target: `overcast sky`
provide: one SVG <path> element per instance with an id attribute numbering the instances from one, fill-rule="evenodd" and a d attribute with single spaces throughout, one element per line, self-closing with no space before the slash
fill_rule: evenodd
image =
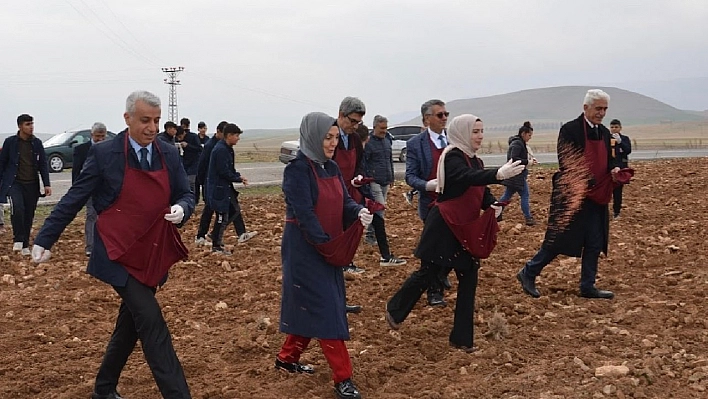
<path id="1" fill-rule="evenodd" d="M 123 129 L 124 100 L 132 90 L 145 89 L 161 96 L 164 122 L 167 118 L 168 90 L 161 67 L 185 67 L 178 90 L 179 116 L 207 122 L 211 130 L 223 118 L 247 129 L 297 127 L 305 113 L 320 110 L 334 115 L 343 96 L 359 96 L 367 105 L 367 125 L 375 114 L 392 115 L 419 110 L 420 104 L 431 97 L 450 100 L 485 96 L 533 88 L 564 85 L 604 85 L 625 82 L 663 82 L 691 78 L 708 78 L 708 0 L 554 0 L 434 1 L 402 0 L 328 1 L 312 0 L 210 0 L 188 1 L 146 0 L 2 0 L 0 19 L 0 132 L 14 131 L 19 113 L 33 114 L 37 132 L 51 133 L 89 127 L 95 121 L 104 121 L 114 132 Z M 708 109 L 708 93 L 703 104 L 669 104 L 682 108 Z"/>

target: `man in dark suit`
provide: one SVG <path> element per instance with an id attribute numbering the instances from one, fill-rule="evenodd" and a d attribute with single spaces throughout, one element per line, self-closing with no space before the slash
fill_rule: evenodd
<path id="1" fill-rule="evenodd" d="M 79 177 L 82 168 L 84 164 L 91 146 L 105 140 L 107 133 L 106 125 L 100 122 L 95 122 L 91 129 L 91 140 L 74 147 L 73 155 L 72 178 L 73 185 Z M 89 198 L 86 204 L 85 239 L 85 255 L 90 256 L 93 246 L 94 228 L 97 216 L 92 200 Z"/>
<path id="2" fill-rule="evenodd" d="M 50 250 L 61 234 L 91 196 L 98 215 L 94 245 L 86 272 L 111 285 L 122 299 L 115 327 L 96 378 L 92 399 L 120 399 L 117 386 L 121 372 L 139 339 L 146 360 L 163 398 L 182 399 L 191 398 L 182 367 L 171 342 L 171 336 L 155 295 L 157 287 L 166 281 L 169 268 L 188 255 L 175 226 L 183 224 L 194 210 L 194 198 L 175 146 L 155 139 L 161 114 L 160 99 L 147 91 L 135 91 L 127 98 L 124 116 L 128 128 L 107 143 L 91 147 L 80 176 L 50 214 L 35 240 L 31 258 L 36 262 L 46 262 L 51 256 Z"/>
<path id="3" fill-rule="evenodd" d="M 23 114 L 17 117 L 18 131 L 16 135 L 6 138 L 0 153 L 0 203 L 11 203 L 11 220 L 13 231 L 13 250 L 26 256 L 30 255 L 29 243 L 30 233 L 40 193 L 40 176 L 43 183 L 45 196 L 49 196 L 53 193 L 50 184 L 46 154 L 41 140 L 33 135 L 34 127 L 33 117 L 27 114 Z"/>
<path id="4" fill-rule="evenodd" d="M 418 211 L 419 218 L 424 222 L 433 203 L 437 197 L 435 190 L 437 183 L 437 167 L 439 158 L 447 144 L 445 128 L 449 114 L 446 110 L 444 101 L 433 99 L 422 104 L 421 113 L 424 123 L 428 127 L 419 134 L 408 140 L 406 144 L 407 155 L 406 160 L 406 170 L 405 177 L 406 183 L 419 192 Z M 446 306 L 443 294 L 444 287 L 449 285 L 447 278 L 448 270 L 444 270 L 439 279 L 434 279 L 428 289 L 427 297 L 429 306 Z"/>
<path id="5" fill-rule="evenodd" d="M 599 254 L 607 251 L 609 232 L 609 220 L 608 205 L 611 199 L 613 183 L 619 170 L 612 152 L 609 130 L 601 123 L 607 111 L 610 98 L 608 94 L 597 88 L 586 93 L 583 105 L 583 113 L 575 120 L 565 123 L 560 129 L 557 146 L 559 169 L 554 175 L 552 181 L 553 188 L 547 229 L 542 246 L 533 258 L 516 274 L 524 292 L 535 298 L 541 297 L 535 285 L 535 281 L 545 267 L 560 254 L 581 258 L 580 297 L 591 298 L 613 299 L 613 292 L 599 289 L 595 286 Z"/>
<path id="6" fill-rule="evenodd" d="M 621 122 L 617 119 L 613 119 L 610 123 L 610 131 L 612 135 L 611 144 L 613 147 L 613 152 L 619 168 L 628 168 L 628 156 L 632 150 L 630 138 L 622 133 L 622 127 Z M 623 185 L 620 185 L 613 190 L 613 218 L 615 219 L 619 218 L 622 206 L 623 199 L 622 195 L 623 191 Z"/>

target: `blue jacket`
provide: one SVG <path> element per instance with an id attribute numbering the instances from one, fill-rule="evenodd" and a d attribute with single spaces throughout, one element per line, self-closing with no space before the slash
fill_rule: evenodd
<path id="1" fill-rule="evenodd" d="M 5 203 L 10 188 L 15 180 L 19 163 L 19 155 L 18 140 L 20 140 L 19 133 L 5 139 L 0 154 L 0 203 Z M 34 136 L 31 140 L 33 155 L 33 159 L 41 177 L 44 187 L 51 187 L 49 178 L 48 165 L 44 148 L 41 140 Z"/>
<path id="2" fill-rule="evenodd" d="M 617 166 L 621 168 L 628 168 L 628 155 L 632 152 L 631 142 L 630 138 L 626 135 L 620 134 L 621 142 L 615 145 L 615 154 L 617 162 Z"/>
<path id="3" fill-rule="evenodd" d="M 326 242 L 331 238 L 324 231 L 314 211 L 318 201 L 318 187 L 315 172 L 320 177 L 339 176 L 344 194 L 342 203 L 327 203 L 328 207 L 342 207 L 345 225 L 355 221 L 362 206 L 358 205 L 350 198 L 338 167 L 334 161 L 328 161 L 322 166 L 315 164 L 314 172 L 307 158 L 299 151 L 297 157 L 286 165 L 283 176 L 283 188 L 286 206 L 286 219 L 297 219 L 297 223 L 286 222 L 283 234 L 281 248 L 283 278 L 280 323 L 280 331 L 305 337 L 327 339 L 349 339 L 348 323 L 346 313 L 346 294 L 342 267 L 334 267 L 326 262 L 313 245 Z"/>
<path id="4" fill-rule="evenodd" d="M 187 146 L 183 148 L 183 154 L 182 158 L 185 170 L 188 175 L 197 175 L 199 159 L 203 149 L 198 135 L 189 131 L 187 131 L 184 137 L 184 141 L 187 142 Z"/>
<path id="5" fill-rule="evenodd" d="M 422 221 L 426 219 L 432 199 L 430 195 L 425 188 L 429 176 L 432 170 L 433 157 L 430 146 L 431 146 L 430 138 L 427 128 L 426 130 L 408 140 L 406 144 L 406 149 L 407 153 L 405 179 L 407 184 L 415 189 L 419 192 L 418 214 Z"/>
<path id="6" fill-rule="evenodd" d="M 205 201 L 215 212 L 222 213 L 228 213 L 231 202 L 231 198 L 236 194 L 232 183 L 243 181 L 240 173 L 235 170 L 234 165 L 234 151 L 232 147 L 226 144 L 225 140 L 220 140 L 214 147 L 211 154 L 208 168 L 206 184 L 206 194 Z"/>
<path id="7" fill-rule="evenodd" d="M 206 181 L 210 158 L 212 152 L 214 147 L 220 140 L 214 135 L 205 144 L 199 159 L 196 178 L 196 182 L 199 184 L 204 184 Z"/>
<path id="8" fill-rule="evenodd" d="M 388 132 L 382 139 L 371 133 L 370 138 L 364 149 L 364 158 L 365 162 L 366 176 L 374 178 L 375 182 L 380 185 L 388 185 L 394 181 L 394 172 L 392 154 L 392 137 Z"/>
<path id="9" fill-rule="evenodd" d="M 85 143 L 75 146 L 73 152 L 72 177 L 72 184 L 77 180 L 81 171 L 88 155 L 90 149 L 93 144 L 91 140 L 90 140 Z"/>
<path id="10" fill-rule="evenodd" d="M 91 147 L 82 172 L 45 221 L 33 243 L 49 250 L 56 242 L 68 224 L 72 222 L 87 201 L 91 197 L 99 219 L 102 212 L 114 203 L 121 191 L 125 169 L 125 159 L 124 142 L 127 131 L 123 131 L 112 140 Z M 190 191 L 187 176 L 182 166 L 178 152 L 174 146 L 159 140 L 153 140 L 152 163 L 153 171 L 163 168 L 160 155 L 154 146 L 159 146 L 168 170 L 171 191 L 170 204 L 180 204 L 185 212 L 184 222 L 188 219 L 193 212 L 195 204 L 194 195 Z M 93 276 L 109 284 L 116 286 L 125 286 L 129 274 L 123 266 L 109 259 L 100 235 L 96 232 L 94 236 L 94 244 L 87 271 Z M 140 168 L 136 153 L 129 147 L 128 161 L 131 167 Z M 142 193 L 130 193 L 138 196 Z"/>

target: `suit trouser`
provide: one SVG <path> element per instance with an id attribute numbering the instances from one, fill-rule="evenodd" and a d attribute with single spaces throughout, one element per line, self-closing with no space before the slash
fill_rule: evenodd
<path id="1" fill-rule="evenodd" d="M 390 249 L 385 228 L 385 222 L 382 216 L 377 213 L 374 213 L 371 225 L 373 228 L 379 250 L 382 258 L 387 259 L 391 257 Z"/>
<path id="2" fill-rule="evenodd" d="M 351 378 L 352 374 L 352 367 L 351 360 L 344 341 L 331 339 L 318 339 L 324 355 L 333 372 L 332 376 L 335 384 Z M 299 362 L 300 357 L 311 341 L 311 338 L 304 337 L 292 334 L 288 334 L 280 352 L 277 357 L 282 361 L 290 363 L 294 363 Z"/>
<path id="3" fill-rule="evenodd" d="M 11 221 L 13 229 L 14 242 L 23 242 L 23 248 L 29 248 L 29 239 L 33 221 L 39 197 L 39 181 L 33 182 L 21 182 L 15 181 L 10 188 L 9 193 L 11 204 Z"/>
<path id="4" fill-rule="evenodd" d="M 97 213 L 93 205 L 92 199 L 90 197 L 86 204 L 86 210 L 85 233 L 85 251 L 88 253 L 92 252 L 94 239 L 94 231 L 95 225 L 97 218 Z"/>
<path id="5" fill-rule="evenodd" d="M 622 199 L 623 185 L 620 185 L 613 190 L 613 211 L 615 215 L 619 215 L 621 211 L 623 198 Z"/>
<path id="6" fill-rule="evenodd" d="M 188 175 L 188 181 L 190 189 L 190 191 L 194 194 L 195 198 L 195 206 L 197 202 L 198 204 L 198 193 L 196 187 L 196 174 L 192 175 Z"/>
<path id="7" fill-rule="evenodd" d="M 451 343 L 460 346 L 473 347 L 473 321 L 474 307 L 478 275 L 479 262 L 475 260 L 469 271 L 455 271 L 459 282 L 458 287 L 453 326 L 449 339 Z M 428 261 L 422 260 L 420 268 L 411 275 L 387 303 L 386 309 L 397 324 L 404 321 L 412 310 L 419 299 L 432 280 L 437 279 L 442 269 L 448 270 Z"/>
<path id="8" fill-rule="evenodd" d="M 143 353 L 163 398 L 168 399 L 190 399 L 191 397 L 182 367 L 173 347 L 170 334 L 155 295 L 155 289 L 147 286 L 129 276 L 125 287 L 112 286 L 122 299 L 115 328 L 98 372 L 95 383 L 95 393 L 105 395 L 115 390 L 122 371 L 139 338 L 142 345 Z"/>

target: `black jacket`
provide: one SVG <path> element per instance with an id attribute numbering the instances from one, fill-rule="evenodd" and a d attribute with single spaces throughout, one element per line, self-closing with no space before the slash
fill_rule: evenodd
<path id="1" fill-rule="evenodd" d="M 72 184 L 77 180 L 85 162 L 89 151 L 92 144 L 93 146 L 91 139 L 88 142 L 75 146 L 73 152 L 72 178 Z"/>
<path id="2" fill-rule="evenodd" d="M 19 153 L 18 140 L 20 140 L 18 131 L 18 134 L 6 138 L 0 152 L 0 203 L 4 203 L 8 194 L 10 188 L 14 182 L 17 175 L 17 171 L 19 164 Z M 51 187 L 49 178 L 48 165 L 45 151 L 41 140 L 33 135 L 31 142 L 34 162 L 43 182 L 43 187 Z"/>
<path id="3" fill-rule="evenodd" d="M 183 165 L 188 175 L 196 175 L 198 171 L 198 163 L 203 149 L 198 135 L 187 130 L 183 141 L 187 143 L 187 146 L 183 148 Z"/>
<path id="4" fill-rule="evenodd" d="M 364 153 L 366 176 L 373 178 L 375 182 L 381 185 L 388 185 L 394 181 L 394 172 L 392 156 L 392 139 L 391 135 L 387 133 L 382 139 L 371 133 L 370 138 L 364 149 Z"/>

